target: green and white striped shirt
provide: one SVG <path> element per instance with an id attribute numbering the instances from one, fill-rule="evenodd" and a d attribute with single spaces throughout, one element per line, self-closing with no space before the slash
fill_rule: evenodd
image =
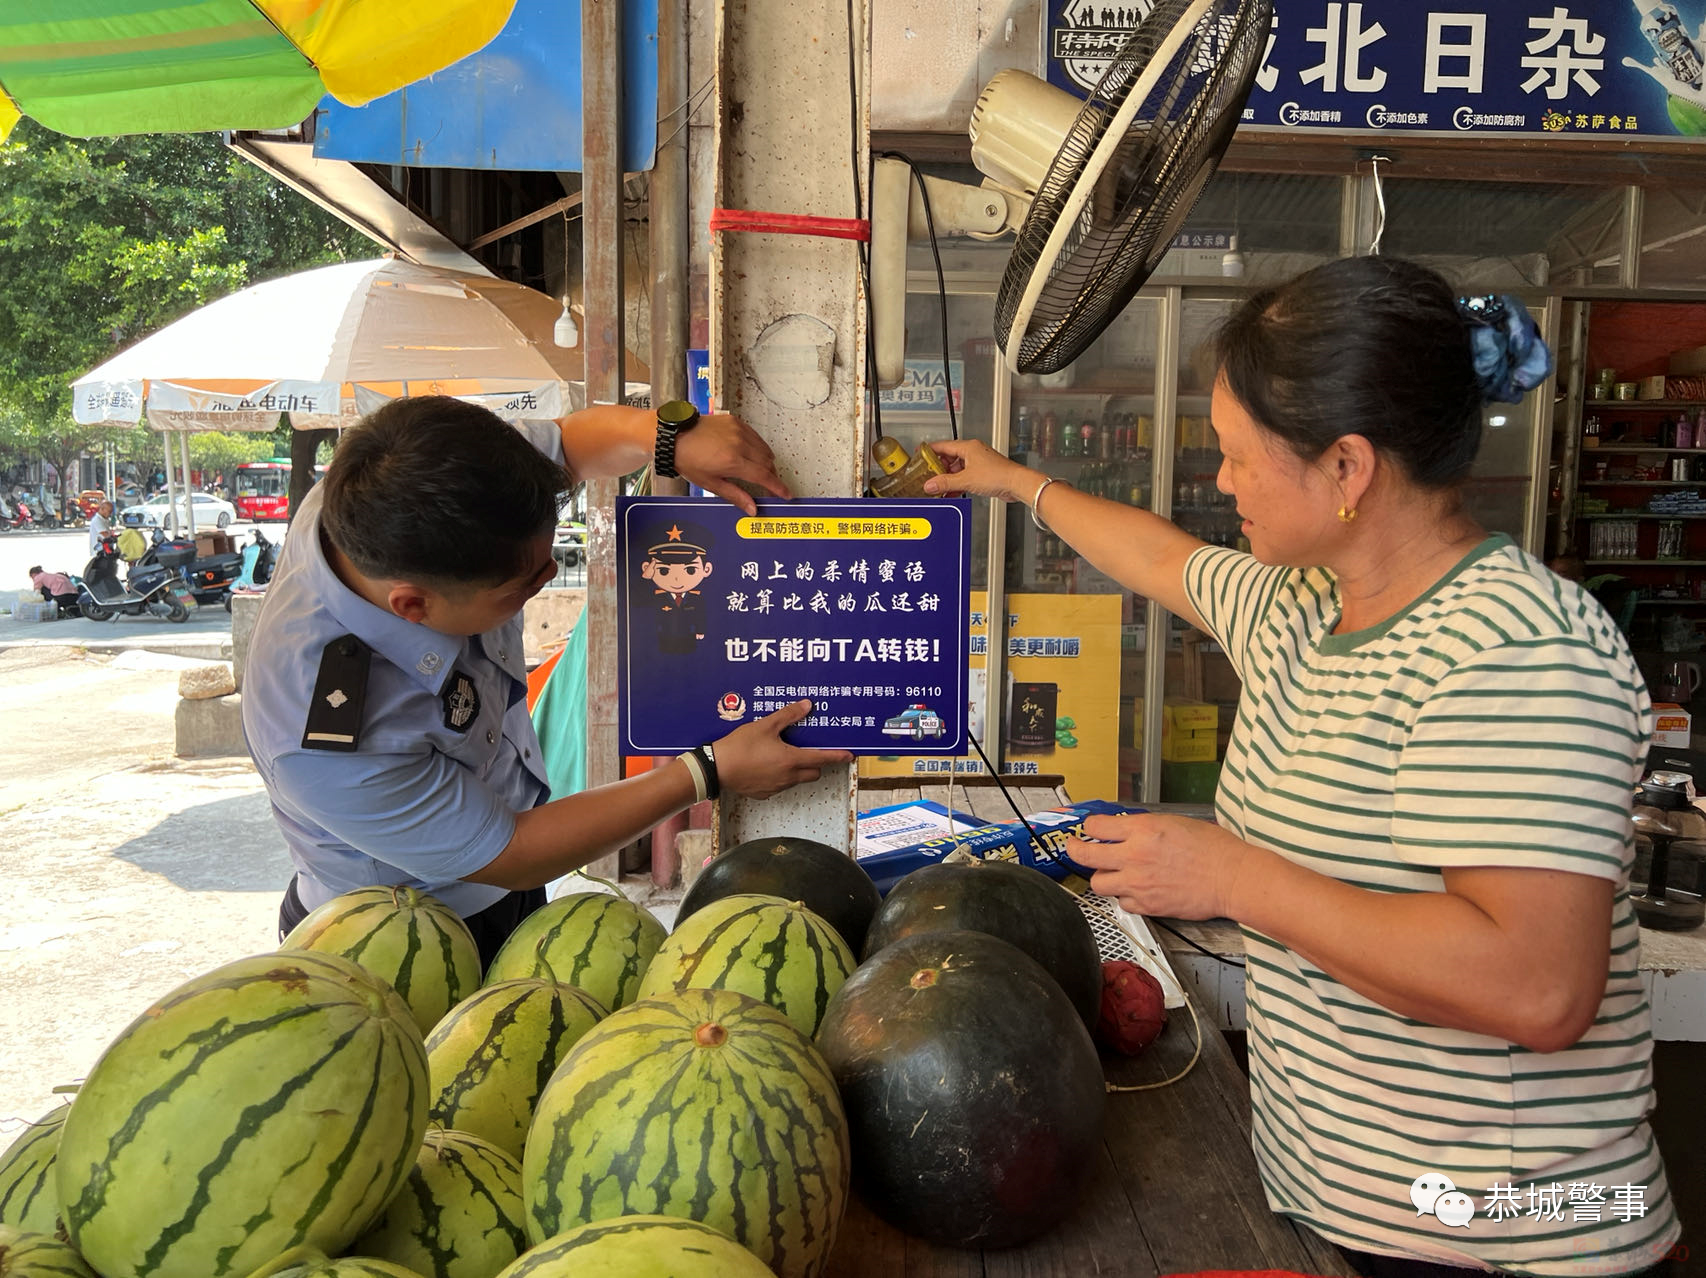
<path id="1" fill-rule="evenodd" d="M 1341 611 L 1331 572 L 1268 567 L 1244 553 L 1209 546 L 1190 556 L 1184 578 L 1190 601 L 1231 658 L 1244 686 L 1216 797 L 1218 822 L 1241 837 L 1322 874 L 1379 892 L 1442 892 L 1444 867 L 1536 867 L 1587 874 L 1616 882 L 1610 971 L 1595 1026 L 1573 1048 L 1550 1054 L 1401 1016 L 1356 993 L 1274 940 L 1245 927 L 1254 1147 L 1271 1206 L 1348 1248 L 1545 1275 L 1617 1275 L 1652 1265 L 1679 1236 L 1676 1214 L 1646 1116 L 1653 1106 L 1650 1012 L 1637 972 L 1639 933 L 1627 887 L 1634 854 L 1630 804 L 1652 729 L 1650 698 L 1621 634 L 1597 602 L 1498 535 L 1486 540 L 1404 612 L 1375 628 L 1333 635 Z M 1412 1205 L 1411 1186 L 1424 1173 L 1443 1173 L 1476 1207 L 1467 1226 L 1454 1227 Z M 1498 982 L 1499 972 L 1464 971 L 1463 981 Z"/>

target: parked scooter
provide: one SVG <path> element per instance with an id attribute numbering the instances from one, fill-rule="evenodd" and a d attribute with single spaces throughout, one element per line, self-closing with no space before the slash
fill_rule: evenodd
<path id="1" fill-rule="evenodd" d="M 193 556 L 193 547 L 188 553 L 151 547 L 132 567 L 126 579 L 121 582 L 116 536 L 110 533 L 102 537 L 101 547 L 85 568 L 80 584 L 79 605 L 84 616 L 92 620 L 112 620 L 121 613 L 136 616 L 151 614 L 179 623 L 186 621 L 197 603 L 181 571 Z"/>
<path id="2" fill-rule="evenodd" d="M 0 498 L 0 529 L 9 530 L 33 530 L 37 522 L 26 500 L 21 496 L 15 496 L 9 506 Z"/>
<path id="3" fill-rule="evenodd" d="M 231 611 L 231 600 L 234 593 L 261 593 L 272 576 L 278 547 L 265 537 L 259 528 L 251 529 L 251 541 L 243 546 L 241 553 L 243 567 L 241 572 L 225 595 L 225 608 Z"/>
<path id="4" fill-rule="evenodd" d="M 196 557 L 196 542 L 188 539 L 170 539 L 156 526 L 151 532 L 151 546 L 137 561 L 131 572 L 158 561 L 162 553 L 175 557 L 186 552 L 191 558 L 182 571 L 198 603 L 211 605 L 223 602 L 243 569 L 243 555 L 236 551 Z"/>

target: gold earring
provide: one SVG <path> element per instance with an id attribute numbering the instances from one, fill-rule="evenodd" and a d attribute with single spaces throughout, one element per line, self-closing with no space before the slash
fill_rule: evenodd
<path id="1" fill-rule="evenodd" d="M 1347 525 L 1353 522 L 1357 517 L 1358 513 L 1357 509 L 1341 506 L 1337 513 L 1338 520 Z"/>

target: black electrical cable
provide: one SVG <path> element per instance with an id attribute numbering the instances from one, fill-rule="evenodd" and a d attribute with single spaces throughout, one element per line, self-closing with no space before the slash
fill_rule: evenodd
<path id="1" fill-rule="evenodd" d="M 976 738 L 968 730 L 966 735 L 1003 796 L 1014 813 L 1027 830 L 1031 844 L 1041 854 L 1058 865 L 1066 866 L 1066 862 L 1045 843 L 1020 809 L 1010 792 L 1002 781 L 1001 776 Z"/>
<path id="2" fill-rule="evenodd" d="M 846 1 L 848 71 L 850 97 L 851 173 L 855 219 L 865 219 L 863 194 L 860 183 L 860 159 L 862 135 L 862 115 L 859 108 L 857 40 L 857 25 L 853 0 Z M 881 436 L 880 388 L 878 384 L 874 347 L 871 336 L 872 320 L 871 278 L 868 241 L 856 242 L 864 293 L 866 328 L 865 359 L 867 384 L 866 393 L 876 436 Z M 871 170 L 866 168 L 866 189 L 870 188 L 872 180 Z"/>
<path id="3" fill-rule="evenodd" d="M 954 404 L 949 339 L 947 292 L 929 193 L 919 166 L 909 157 L 897 151 L 884 151 L 880 157 L 897 160 L 906 164 L 920 195 L 925 217 L 938 285 L 942 351 L 945 392 L 950 419 L 951 437 L 959 440 L 957 416 Z"/>
<path id="4" fill-rule="evenodd" d="M 1231 959 L 1214 953 L 1198 943 L 1175 928 L 1156 918 L 1150 918 L 1146 920 L 1160 927 L 1202 954 L 1226 965 L 1239 968 L 1245 968 L 1247 964 L 1241 961 Z"/>

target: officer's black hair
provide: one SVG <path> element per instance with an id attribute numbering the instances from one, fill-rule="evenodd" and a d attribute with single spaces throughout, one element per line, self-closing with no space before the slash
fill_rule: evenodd
<path id="1" fill-rule="evenodd" d="M 323 526 L 332 543 L 366 576 L 443 588 L 483 589 L 512 581 L 534 567 L 528 544 L 555 525 L 560 497 L 574 482 L 568 471 L 539 452 L 521 433 L 484 408 L 447 397 L 412 397 L 393 400 L 367 417 L 340 440 L 324 479 Z"/>
<path id="2" fill-rule="evenodd" d="M 1457 307 L 1456 293 L 1442 276 L 1418 264 L 1385 256 L 1362 256 L 1331 261 L 1279 286 L 1256 293 L 1234 312 L 1213 340 L 1213 353 L 1226 385 L 1252 417 L 1305 462 L 1316 461 L 1338 438 L 1355 433 L 1399 464 L 1417 486 L 1435 490 L 1451 489 L 1466 479 L 1481 443 L 1483 398 L 1474 368 L 1469 325 Z"/>

